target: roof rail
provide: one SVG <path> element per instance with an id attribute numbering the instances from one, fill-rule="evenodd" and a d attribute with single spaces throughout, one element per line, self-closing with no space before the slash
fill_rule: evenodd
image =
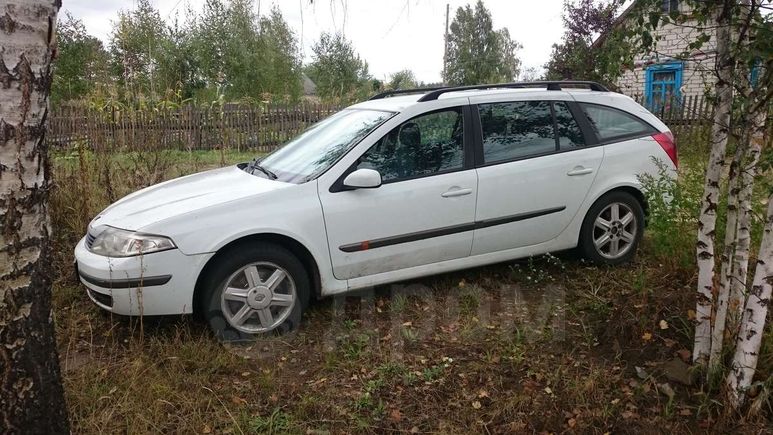
<path id="1" fill-rule="evenodd" d="M 493 84 L 473 85 L 467 86 L 447 87 L 431 90 L 420 98 L 418 102 L 432 101 L 437 100 L 439 96 L 445 93 L 459 91 L 472 90 L 498 89 L 503 88 L 516 89 L 536 87 L 545 87 L 549 90 L 562 90 L 562 86 L 572 87 L 581 86 L 585 86 L 589 87 L 591 91 L 606 92 L 610 92 L 607 88 L 597 82 L 589 81 L 574 81 L 564 80 L 562 81 L 542 81 L 520 82 Z"/>
<path id="2" fill-rule="evenodd" d="M 374 100 L 381 99 L 392 96 L 397 95 L 403 95 L 419 93 L 424 93 L 437 90 L 446 89 L 446 87 L 424 87 L 426 88 L 403 89 L 385 91 L 377 94 L 369 98 L 368 100 Z"/>

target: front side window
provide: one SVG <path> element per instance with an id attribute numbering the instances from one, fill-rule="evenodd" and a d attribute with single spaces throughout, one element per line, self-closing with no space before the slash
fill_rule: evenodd
<path id="1" fill-rule="evenodd" d="M 557 151 L 554 126 L 550 103 L 545 101 L 519 101 L 515 102 L 480 104 L 479 109 L 483 140 L 483 148 L 484 164 L 510 160 Z"/>
<path id="2" fill-rule="evenodd" d="M 461 169 L 464 161 L 463 144 L 463 116 L 461 108 L 453 108 L 422 115 L 405 122 L 391 131 L 371 147 L 359 160 L 357 167 L 377 170 L 381 174 L 383 182 L 391 182 Z"/>
<path id="3" fill-rule="evenodd" d="M 259 162 L 260 166 L 275 174 L 277 180 L 296 183 L 306 181 L 323 172 L 355 145 L 387 119 L 395 114 L 391 112 L 372 110 L 361 110 L 347 109 L 339 112 L 319 122 L 281 148 L 266 157 Z"/>
<path id="4" fill-rule="evenodd" d="M 651 126 L 634 116 L 619 110 L 609 107 L 591 104 L 581 103 L 580 105 L 585 113 L 601 142 L 623 137 L 632 137 L 649 134 L 655 131 Z"/>

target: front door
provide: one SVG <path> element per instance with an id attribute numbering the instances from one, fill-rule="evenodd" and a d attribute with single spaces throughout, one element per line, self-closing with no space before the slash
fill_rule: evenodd
<path id="1" fill-rule="evenodd" d="M 470 146 L 465 134 L 465 112 L 466 108 L 456 107 L 436 111 L 418 116 L 401 124 L 379 140 L 359 158 L 352 169 L 366 168 L 378 170 L 382 177 L 382 186 L 371 189 L 320 188 L 319 195 L 322 205 L 334 275 L 339 279 L 348 279 L 469 256 L 471 249 L 477 191 L 477 177 L 470 158 L 465 158 L 465 148 Z"/>

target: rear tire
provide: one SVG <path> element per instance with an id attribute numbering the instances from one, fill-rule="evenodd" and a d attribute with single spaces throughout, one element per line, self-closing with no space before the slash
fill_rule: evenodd
<path id="1" fill-rule="evenodd" d="M 227 343 L 250 342 L 263 334 L 283 334 L 296 329 L 300 324 L 303 310 L 309 305 L 310 289 L 307 271 L 296 257 L 283 247 L 269 243 L 240 244 L 219 255 L 203 282 L 202 304 L 204 317 L 217 338 Z"/>
<path id="2" fill-rule="evenodd" d="M 593 262 L 601 264 L 616 265 L 630 261 L 634 257 L 644 231 L 644 212 L 642 206 L 634 196 L 624 191 L 613 191 L 604 195 L 595 202 L 588 211 L 582 225 L 580 236 L 580 250 L 587 259 Z"/>

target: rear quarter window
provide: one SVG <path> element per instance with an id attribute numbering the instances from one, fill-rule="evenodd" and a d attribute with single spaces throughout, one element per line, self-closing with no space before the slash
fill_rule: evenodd
<path id="1" fill-rule="evenodd" d="M 609 141 L 615 139 L 631 138 L 644 136 L 657 132 L 652 126 L 635 116 L 621 110 L 606 106 L 586 103 L 580 103 L 580 106 L 585 114 L 598 137 L 601 142 Z"/>

